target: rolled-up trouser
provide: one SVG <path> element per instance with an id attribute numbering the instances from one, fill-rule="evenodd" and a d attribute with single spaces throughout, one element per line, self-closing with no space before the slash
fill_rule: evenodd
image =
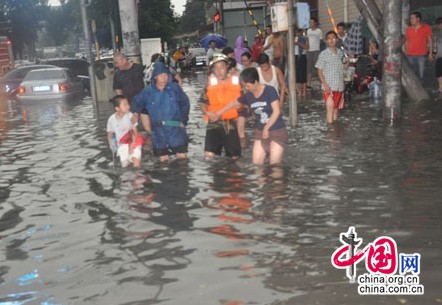
<path id="1" fill-rule="evenodd" d="M 121 163 L 122 167 L 126 167 L 130 164 L 128 163 L 133 163 L 133 158 L 135 158 L 141 160 L 141 146 L 137 146 L 137 147 L 133 149 L 132 153 L 130 153 L 129 144 L 119 144 L 118 150 L 117 151 L 117 155 L 119 156 Z"/>

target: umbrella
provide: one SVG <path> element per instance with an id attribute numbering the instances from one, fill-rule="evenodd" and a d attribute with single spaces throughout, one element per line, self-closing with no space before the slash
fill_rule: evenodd
<path id="1" fill-rule="evenodd" d="M 216 42 L 216 47 L 219 48 L 225 47 L 227 43 L 227 39 L 217 34 L 208 34 L 199 41 L 200 44 L 205 48 L 209 48 L 209 44 L 212 40 Z"/>
<path id="2" fill-rule="evenodd" d="M 360 15 L 355 22 L 354 22 L 349 30 L 347 37 L 344 41 L 343 44 L 346 53 L 351 54 L 362 54 L 363 52 L 363 48 L 362 27 L 362 21 L 363 19 L 361 15 Z"/>

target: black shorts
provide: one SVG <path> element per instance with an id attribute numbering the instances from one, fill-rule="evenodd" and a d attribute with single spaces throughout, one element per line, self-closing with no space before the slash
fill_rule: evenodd
<path id="1" fill-rule="evenodd" d="M 188 145 L 182 145 L 180 146 L 171 148 L 157 149 L 153 149 L 153 152 L 154 156 L 160 157 L 162 156 L 171 155 L 179 153 L 187 153 L 188 151 Z"/>
<path id="2" fill-rule="evenodd" d="M 437 58 L 435 70 L 436 78 L 442 77 L 442 58 Z"/>
<path id="3" fill-rule="evenodd" d="M 228 128 L 218 123 L 209 123 L 207 127 L 205 141 L 205 146 L 204 150 L 207 152 L 211 152 L 217 155 L 221 155 L 224 147 L 226 157 L 237 157 L 241 156 L 241 145 L 239 139 L 238 132 L 236 126 L 236 121 L 232 120 L 226 125 L 229 125 Z"/>
<path id="4" fill-rule="evenodd" d="M 247 118 L 251 116 L 250 109 L 249 107 L 244 107 L 242 110 L 238 111 L 238 116 L 244 117 Z"/>

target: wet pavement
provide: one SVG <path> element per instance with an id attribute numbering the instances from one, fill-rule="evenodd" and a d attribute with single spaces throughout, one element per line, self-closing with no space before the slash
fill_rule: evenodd
<path id="1" fill-rule="evenodd" d="M 105 125 L 112 108 L 102 103 L 96 116 L 90 100 L 61 103 L 40 103 L 20 105 L 2 100 L 0 107 L 0 304 L 273 304 L 442 304 L 441 280 L 442 266 L 442 191 L 440 187 L 442 168 L 442 100 L 416 104 L 404 102 L 402 119 L 393 127 L 383 121 L 381 104 L 365 99 L 357 100 L 348 106 L 335 126 L 329 129 L 325 122 L 325 108 L 320 100 L 300 100 L 298 127 L 289 132 L 289 144 L 283 166 L 259 168 L 251 165 L 251 149 L 244 150 L 244 156 L 236 163 L 221 158 L 210 163 L 203 159 L 204 124 L 197 103 L 206 80 L 203 72 L 184 77 L 184 88 L 191 100 L 189 161 L 161 165 L 151 155 L 144 155 L 142 171 L 122 170 L 118 164 L 114 167 L 106 141 Z M 356 284 L 350 284 L 343 271 L 331 266 L 330 256 L 340 245 L 339 234 L 354 226 L 364 245 L 382 235 L 395 238 L 399 252 L 422 254 L 420 281 L 425 287 L 424 296 L 359 296 Z M 365 268 L 362 262 L 356 267 L 359 275 Z M 249 139 L 254 130 L 248 129 Z"/>

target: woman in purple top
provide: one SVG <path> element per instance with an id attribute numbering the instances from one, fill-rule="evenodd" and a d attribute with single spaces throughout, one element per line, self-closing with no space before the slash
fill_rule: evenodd
<path id="1" fill-rule="evenodd" d="M 220 117 L 222 113 L 232 108 L 242 109 L 245 105 L 255 112 L 256 123 L 256 127 L 252 158 L 254 164 L 264 164 L 266 156 L 268 155 L 270 164 L 282 163 L 283 154 L 287 141 L 287 133 L 284 122 L 281 115 L 281 110 L 279 104 L 279 98 L 278 94 L 274 88 L 263 84 L 259 82 L 259 74 L 255 68 L 246 68 L 241 73 L 240 77 L 241 83 L 246 92 L 237 99 L 228 104 L 227 106 L 216 113 L 212 114 L 215 119 Z"/>

